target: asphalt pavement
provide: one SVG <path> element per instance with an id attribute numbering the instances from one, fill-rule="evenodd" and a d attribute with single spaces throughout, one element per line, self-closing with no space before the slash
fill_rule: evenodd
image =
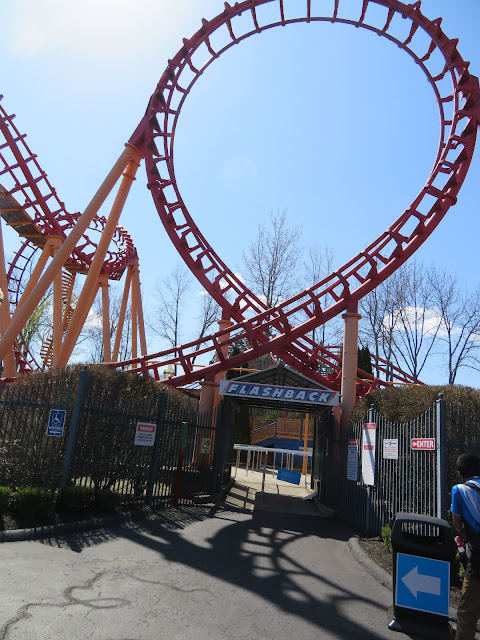
<path id="1" fill-rule="evenodd" d="M 414 637 L 388 630 L 388 608 L 392 603 L 392 594 L 379 575 L 374 577 L 352 552 L 352 531 L 332 511 L 316 508 L 311 500 L 303 499 L 310 491 L 307 487 L 278 482 L 272 476 L 266 477 L 265 492 L 261 493 L 262 475 L 238 471 L 236 482 L 225 500 L 217 504 L 205 504 L 163 511 L 138 521 L 110 525 L 96 530 L 51 536 L 42 540 L 0 543 L 1 582 L 0 599 L 0 640 L 229 640 L 398 639 Z"/>

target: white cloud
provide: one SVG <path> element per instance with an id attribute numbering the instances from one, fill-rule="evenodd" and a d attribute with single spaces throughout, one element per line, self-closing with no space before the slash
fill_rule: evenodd
<path id="1" fill-rule="evenodd" d="M 10 50 L 16 55 L 27 58 L 37 57 L 41 54 L 62 55 L 66 60 L 74 58 L 81 50 L 84 63 L 95 61 L 96 65 L 115 60 L 130 59 L 134 62 L 140 51 L 152 50 L 161 31 L 165 41 L 165 33 L 175 33 L 177 26 L 191 10 L 193 0 L 184 0 L 180 3 L 173 3 L 168 0 L 137 0 L 134 7 L 130 0 L 84 0 L 80 2 L 61 0 L 17 0 L 1 11 L 1 20 L 4 25 L 8 24 L 7 39 Z M 166 23 L 170 25 L 170 30 L 160 29 Z"/>
<path id="2" fill-rule="evenodd" d="M 384 318 L 383 323 L 388 330 L 394 324 L 396 330 L 400 331 L 404 330 L 405 325 L 413 328 L 417 324 L 417 328 L 421 329 L 423 325 L 423 334 L 428 335 L 435 332 L 438 326 L 441 322 L 441 317 L 439 312 L 436 308 L 429 309 L 425 309 L 421 307 L 407 307 L 395 311 L 393 319 L 390 314 Z M 405 323 L 400 320 L 401 313 L 405 318 Z M 439 333 L 443 333 L 441 327 Z"/>
<path id="3" fill-rule="evenodd" d="M 32 22 L 28 22 L 16 36 L 11 45 L 12 50 L 15 55 L 26 58 L 32 58 L 41 54 L 47 48 L 48 39 L 46 31 L 38 23 Z"/>

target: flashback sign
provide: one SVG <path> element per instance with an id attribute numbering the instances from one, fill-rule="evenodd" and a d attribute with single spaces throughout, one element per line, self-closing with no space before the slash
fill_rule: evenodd
<path id="1" fill-rule="evenodd" d="M 61 437 L 63 436 L 65 421 L 66 414 L 66 410 L 51 409 L 53 410 L 50 410 L 47 428 L 47 436 Z"/>
<path id="2" fill-rule="evenodd" d="M 435 438 L 412 438 L 411 441 L 411 449 L 414 450 L 435 451 Z"/>
<path id="3" fill-rule="evenodd" d="M 156 429 L 156 423 L 151 423 L 137 422 L 136 429 L 134 445 L 145 446 L 153 446 L 155 441 Z"/>
<path id="4" fill-rule="evenodd" d="M 296 387 L 291 387 L 276 385 L 268 385 L 253 383 L 244 383 L 224 380 L 220 382 L 220 394 L 225 396 L 240 397 L 254 397 L 272 400 L 284 401 L 287 400 L 291 402 L 302 404 L 313 404 L 334 406 L 338 406 L 339 402 L 339 392 L 327 390 Z"/>

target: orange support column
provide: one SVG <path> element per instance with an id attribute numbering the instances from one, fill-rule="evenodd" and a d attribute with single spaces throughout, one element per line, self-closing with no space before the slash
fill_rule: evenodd
<path id="1" fill-rule="evenodd" d="M 133 157 L 137 158 L 141 156 L 140 152 L 134 147 L 127 143 L 126 147 L 97 192 L 58 251 L 55 257 L 22 306 L 15 311 L 9 326 L 0 340 L 0 359 L 4 359 L 8 351 L 12 346 L 17 336 L 21 331 L 36 307 L 39 303 L 53 281 L 57 272 L 61 269 L 99 209 L 117 182 L 129 160 Z"/>
<path id="2" fill-rule="evenodd" d="M 361 315 L 356 312 L 348 311 L 341 316 L 344 320 L 344 334 L 342 362 L 341 401 L 341 426 L 348 426 L 352 412 L 356 402 L 357 356 L 358 358 L 358 326 Z"/>
<path id="3" fill-rule="evenodd" d="M 103 338 L 104 362 L 111 362 L 111 340 L 110 325 L 109 302 L 109 286 L 108 277 L 104 275 L 99 275 L 99 284 L 102 294 L 102 307 L 103 329 Z"/>
<path id="4" fill-rule="evenodd" d="M 35 287 L 41 275 L 49 257 L 52 257 L 54 248 L 60 246 L 63 240 L 63 239 L 58 236 L 49 236 L 37 262 L 26 285 L 19 301 L 18 302 L 14 315 L 15 317 Z M 61 239 L 59 244 L 56 239 Z"/>
<path id="5" fill-rule="evenodd" d="M 109 216 L 99 242 L 73 315 L 70 326 L 65 336 L 58 359 L 58 366 L 66 366 L 93 302 L 97 290 L 95 286 L 99 276 L 108 249 L 129 192 L 139 165 L 140 157 L 140 152 L 136 151 L 136 159 L 130 160 L 125 171 Z"/>
<path id="6" fill-rule="evenodd" d="M 133 262 L 133 287 L 135 291 L 136 311 L 138 330 L 140 341 L 141 356 L 147 355 L 146 339 L 145 332 L 143 310 L 141 292 L 141 285 L 139 277 L 139 267 L 138 256 Z"/>
<path id="7" fill-rule="evenodd" d="M 53 339 L 53 351 L 54 359 L 59 353 L 63 336 L 63 315 L 62 292 L 62 270 L 61 267 L 56 274 L 53 283 L 53 331 L 52 335 Z M 64 238 L 57 236 L 49 236 L 47 245 L 51 244 L 51 256 L 54 257 L 62 244 Z"/>
<path id="8" fill-rule="evenodd" d="M 133 273 L 133 264 L 132 266 L 131 291 L 131 334 L 132 359 L 137 358 L 138 339 L 137 332 L 137 303 L 136 290 L 134 282 Z"/>
<path id="9" fill-rule="evenodd" d="M 200 382 L 201 389 L 199 405 L 199 413 L 207 412 L 214 408 L 215 404 L 216 393 L 218 389 L 218 383 L 213 382 L 211 381 L 205 380 Z"/>
<path id="10" fill-rule="evenodd" d="M 306 452 L 308 448 L 308 442 L 309 420 L 309 413 L 305 414 L 304 429 L 304 451 Z M 303 459 L 302 470 L 302 475 L 306 475 L 307 465 L 307 458 L 306 455 Z"/>
<path id="11" fill-rule="evenodd" d="M 121 305 L 116 333 L 113 355 L 113 361 L 116 362 L 118 361 L 120 346 L 123 330 L 126 312 L 131 281 L 132 273 L 131 264 L 127 269 L 126 277 Z"/>
<path id="12" fill-rule="evenodd" d="M 8 287 L 5 264 L 3 241 L 3 236 L 1 224 L 1 218 L 0 221 L 0 288 L 3 293 L 3 301 L 0 306 L 0 329 L 2 337 L 7 330 L 10 323 L 10 314 L 8 292 Z M 16 365 L 13 344 L 6 352 L 3 357 L 3 376 L 8 377 L 16 377 Z"/>
<path id="13" fill-rule="evenodd" d="M 219 390 L 219 381 L 225 379 L 225 371 L 220 373 L 216 374 L 215 379 L 216 387 L 215 391 L 214 404 L 215 407 L 219 405 L 221 401 Z M 221 348 L 222 357 L 227 358 L 228 356 L 228 341 L 230 337 L 230 333 L 228 332 L 222 337 Z M 230 319 L 226 319 L 222 318 L 222 319 L 218 321 L 219 329 L 221 331 L 230 327 L 234 324 Z M 218 354 L 216 358 L 217 362 L 219 359 Z"/>

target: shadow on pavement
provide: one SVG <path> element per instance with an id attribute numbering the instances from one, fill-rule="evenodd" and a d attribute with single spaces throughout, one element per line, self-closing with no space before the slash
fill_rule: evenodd
<path id="1" fill-rule="evenodd" d="M 334 637 L 360 640 L 385 638 L 366 624 L 346 616 L 343 608 L 353 601 L 358 608 L 376 609 L 384 614 L 385 608 L 368 595 L 351 589 L 347 578 L 334 574 L 331 561 L 327 572 L 318 562 L 312 562 L 312 548 L 317 549 L 320 541 L 327 539 L 346 542 L 352 534 L 352 530 L 339 520 L 319 516 L 312 504 L 304 502 L 301 506 L 302 513 L 279 512 L 259 507 L 253 511 L 226 504 L 214 506 L 197 506 L 159 512 L 152 518 L 136 523 L 99 531 L 43 540 L 43 544 L 62 547 L 67 546 L 80 553 L 82 549 L 120 538 L 128 539 L 157 553 L 169 562 L 180 563 L 197 571 L 255 594 L 273 604 L 281 610 L 309 622 L 317 627 L 320 635 L 322 628 Z M 213 535 L 197 544 L 188 526 L 214 518 Z M 285 507 L 290 501 L 281 496 L 270 496 L 266 502 L 282 502 Z"/>

